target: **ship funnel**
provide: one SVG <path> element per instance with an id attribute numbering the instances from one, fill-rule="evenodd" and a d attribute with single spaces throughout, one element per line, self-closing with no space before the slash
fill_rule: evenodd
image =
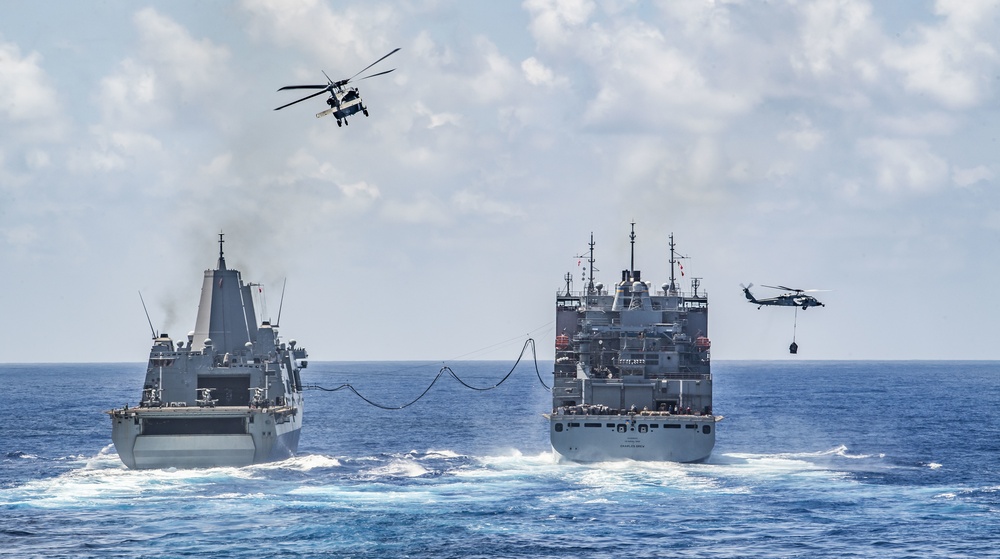
<path id="1" fill-rule="evenodd" d="M 218 269 L 205 271 L 195 330 L 189 338 L 199 340 L 207 338 L 214 340 L 215 349 L 221 353 L 237 353 L 243 351 L 246 343 L 256 341 L 256 319 L 250 286 L 243 283 L 240 271 L 226 268 L 222 247 L 223 240 L 220 233 Z M 195 351 L 202 349 L 206 344 L 199 346 L 196 342 L 191 349 Z"/>

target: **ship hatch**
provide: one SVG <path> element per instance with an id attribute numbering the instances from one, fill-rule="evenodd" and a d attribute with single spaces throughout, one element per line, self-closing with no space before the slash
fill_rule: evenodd
<path id="1" fill-rule="evenodd" d="M 246 434 L 245 423 L 243 417 L 230 417 L 226 418 L 145 418 L 142 431 L 142 435 L 213 435 Z"/>
<path id="2" fill-rule="evenodd" d="M 212 388 L 211 399 L 216 400 L 216 406 L 249 406 L 250 400 L 250 375 L 230 376 L 224 376 L 207 375 L 198 377 L 198 389 Z"/>

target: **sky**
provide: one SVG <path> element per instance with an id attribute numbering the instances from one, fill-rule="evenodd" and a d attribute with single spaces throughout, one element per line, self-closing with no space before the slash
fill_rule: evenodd
<path id="1" fill-rule="evenodd" d="M 109 0 L 59 3 L 16 1 L 0 5 L 0 362 L 144 362 L 152 329 L 181 339 L 193 330 L 203 271 L 215 266 L 222 232 L 227 264 L 265 287 L 260 312 L 319 361 L 515 359 L 527 337 L 536 340 L 539 360 L 553 358 L 555 297 L 570 272 L 574 291 L 583 288 L 580 260 L 593 233 L 598 280 L 610 286 L 630 264 L 629 232 L 634 221 L 636 268 L 657 287 L 668 279 L 668 236 L 673 233 L 687 280 L 697 276 L 710 299 L 709 330 L 714 360 L 903 359 L 1000 359 L 1000 258 L 1000 145 L 1000 6 L 997 1 L 650 1 L 526 0 L 522 2 L 251 0 L 226 2 Z M 326 108 L 321 96 L 275 112 L 298 95 L 278 87 L 349 78 L 396 47 L 402 49 L 368 71 L 395 71 L 357 83 L 371 116 L 355 115 L 344 128 L 314 114 Z M 752 282 L 757 296 L 779 295 L 761 284 L 813 289 L 826 306 L 805 311 L 751 305 L 739 287 Z M 794 335 L 800 353 L 787 353 Z"/>

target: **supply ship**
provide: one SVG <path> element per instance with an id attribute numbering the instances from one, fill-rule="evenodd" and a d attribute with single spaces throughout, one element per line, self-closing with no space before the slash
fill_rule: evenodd
<path id="1" fill-rule="evenodd" d="M 140 403 L 136 408 L 127 406 L 108 411 L 112 424 L 112 437 L 117 453 L 126 466 L 137 469 L 164 468 L 237 467 L 288 458 L 296 452 L 302 425 L 303 405 L 300 369 L 307 366 L 307 351 L 291 340 L 285 343 L 279 338 L 277 326 L 265 321 L 258 324 L 253 299 L 255 284 L 244 284 L 239 270 L 227 269 L 223 253 L 223 239 L 220 233 L 217 269 L 205 271 L 195 328 L 184 341 L 175 342 L 165 333 L 154 333 Z"/>
<path id="2" fill-rule="evenodd" d="M 630 233 L 631 261 L 611 293 L 594 280 L 594 242 L 591 234 L 588 275 L 583 292 L 571 292 L 572 274 L 566 274 L 566 289 L 556 295 L 556 332 L 552 414 L 548 414 L 551 444 L 561 459 L 584 462 L 631 459 L 650 461 L 700 462 L 708 458 L 715 444 L 716 424 L 723 417 L 713 415 L 707 292 L 699 292 L 699 278 L 692 279 L 690 293 L 681 292 L 675 276 L 675 266 L 680 266 L 672 233 L 669 238 L 670 260 L 670 280 L 655 291 L 650 282 L 644 282 L 635 265 L 635 223 Z"/>

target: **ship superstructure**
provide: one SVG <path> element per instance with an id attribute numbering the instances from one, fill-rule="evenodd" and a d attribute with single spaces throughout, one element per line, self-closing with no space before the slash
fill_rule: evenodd
<path id="1" fill-rule="evenodd" d="M 635 230 L 633 222 L 630 237 L 633 252 L 630 263 L 611 293 L 593 279 L 595 244 L 591 235 L 589 261 L 590 273 L 583 292 L 572 292 L 569 273 L 565 290 L 556 295 L 556 346 L 553 390 L 553 412 L 549 414 L 551 446 L 563 459 L 587 462 L 624 459 L 693 462 L 706 460 L 714 447 L 716 422 L 723 418 L 713 415 L 707 292 L 699 292 L 699 279 L 693 279 L 691 292 L 682 292 L 674 275 L 678 260 L 672 233 L 670 237 L 670 279 L 657 290 L 643 280 L 634 263 Z"/>
<path id="2" fill-rule="evenodd" d="M 240 271 L 226 268 L 221 233 L 217 268 L 205 272 L 195 329 L 182 341 L 175 342 L 166 333 L 154 334 L 139 406 L 110 410 L 113 443 L 122 461 L 130 468 L 146 468 L 240 466 L 283 459 L 296 453 L 302 423 L 303 403 L 300 369 L 307 366 L 307 352 L 293 340 L 284 343 L 279 336 L 277 326 L 265 321 L 258 323 L 253 302 L 253 285 L 243 283 Z"/>

